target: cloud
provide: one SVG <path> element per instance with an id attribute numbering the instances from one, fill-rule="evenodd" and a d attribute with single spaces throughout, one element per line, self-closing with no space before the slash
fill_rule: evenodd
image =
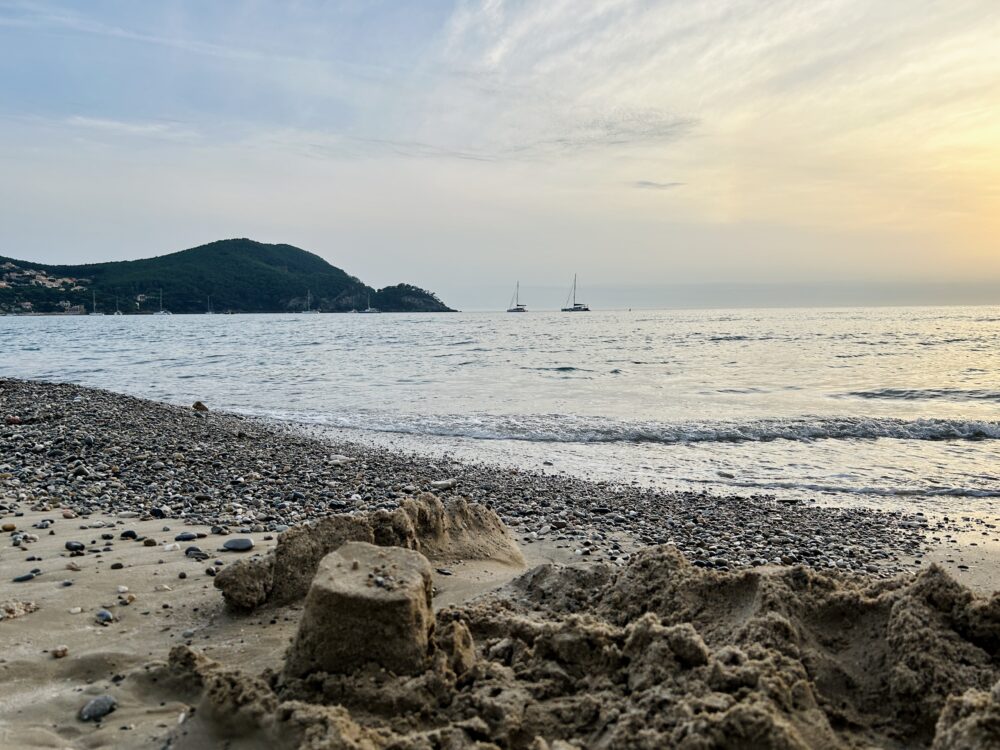
<path id="1" fill-rule="evenodd" d="M 680 182 L 661 182 L 646 180 L 639 180 L 631 183 L 631 186 L 638 189 L 661 190 L 670 190 L 684 185 L 686 183 Z"/>
<path id="2" fill-rule="evenodd" d="M 75 115 L 66 119 L 65 123 L 72 127 L 104 132 L 119 135 L 151 137 L 175 140 L 189 140 L 198 137 L 198 133 L 188 128 L 182 127 L 173 122 L 141 121 L 126 121 Z"/>

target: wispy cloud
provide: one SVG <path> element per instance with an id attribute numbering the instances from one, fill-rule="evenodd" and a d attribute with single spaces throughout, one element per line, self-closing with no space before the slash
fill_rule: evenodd
<path id="1" fill-rule="evenodd" d="M 174 122 L 126 121 L 75 115 L 65 119 L 65 124 L 71 127 L 107 133 L 115 135 L 149 137 L 176 140 L 190 140 L 200 137 L 196 131 Z"/>
<path id="2" fill-rule="evenodd" d="M 632 187 L 639 189 L 656 190 L 670 190 L 684 185 L 686 183 L 680 182 L 661 182 L 646 180 L 640 180 L 630 183 Z"/>

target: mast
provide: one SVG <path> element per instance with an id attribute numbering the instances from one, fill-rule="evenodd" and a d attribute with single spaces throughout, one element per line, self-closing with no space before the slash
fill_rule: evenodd
<path id="1" fill-rule="evenodd" d="M 92 289 L 92 312 L 96 314 L 97 310 L 96 309 L 96 291 Z"/>
<path id="2" fill-rule="evenodd" d="M 577 274 L 574 274 L 573 291 L 573 305 L 575 308 L 577 303 L 576 300 L 577 278 Z"/>
<path id="3" fill-rule="evenodd" d="M 160 310 L 162 313 L 163 309 L 163 301 L 162 288 L 160 288 L 159 293 L 159 298 Z"/>
<path id="4" fill-rule="evenodd" d="M 517 307 L 520 305 L 519 298 L 519 279 L 516 283 L 515 302 Z"/>

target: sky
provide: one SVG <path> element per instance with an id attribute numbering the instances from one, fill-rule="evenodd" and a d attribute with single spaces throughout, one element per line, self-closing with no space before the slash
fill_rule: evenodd
<path id="1" fill-rule="evenodd" d="M 150 2 L 0 0 L 0 255 L 59 264 L 147 257 L 233 236 L 307 248 L 377 287 L 404 280 L 435 290 L 450 304 L 468 309 L 505 305 L 517 279 L 535 308 L 560 305 L 572 276 L 607 305 L 669 306 L 709 288 L 738 304 L 763 296 L 781 302 L 782 290 L 843 289 L 845 301 L 869 289 L 874 302 L 893 288 L 927 301 L 1000 301 L 1000 14 L 995 0 L 551 0 L 531 2 L 226 1 Z"/>

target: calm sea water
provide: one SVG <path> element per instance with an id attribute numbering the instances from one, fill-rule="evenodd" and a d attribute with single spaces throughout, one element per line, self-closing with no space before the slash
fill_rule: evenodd
<path id="1" fill-rule="evenodd" d="M 74 382 L 186 405 L 200 398 L 213 407 L 301 422 L 350 437 L 475 459 L 579 473 L 605 479 L 728 492 L 767 491 L 870 504 L 966 508 L 996 507 L 1000 491 L 1000 308 L 593 312 L 589 314 L 320 315 L 85 317 L 0 317 L 0 375 Z"/>

